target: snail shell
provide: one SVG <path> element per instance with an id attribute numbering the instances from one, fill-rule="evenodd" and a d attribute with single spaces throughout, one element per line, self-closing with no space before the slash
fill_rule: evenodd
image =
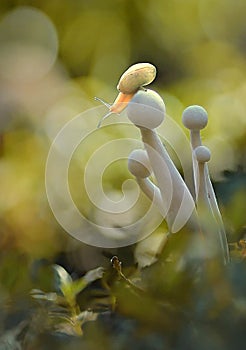
<path id="1" fill-rule="evenodd" d="M 142 87 L 147 85 L 151 83 L 155 79 L 156 75 L 156 67 L 149 63 L 139 63 L 134 65 L 133 65 L 126 70 L 121 77 L 117 86 L 119 93 L 113 104 L 111 105 L 107 103 L 101 99 L 96 97 L 95 99 L 99 101 L 105 105 L 109 109 L 109 113 L 108 113 L 100 120 L 98 124 L 98 129 L 103 121 L 104 120 L 113 113 L 120 114 L 126 107 L 138 90 L 141 90 Z"/>
<path id="2" fill-rule="evenodd" d="M 156 67 L 149 63 L 139 63 L 133 65 L 126 70 L 121 77 L 117 86 L 117 89 L 124 94 L 132 94 L 134 93 L 143 86 L 145 86 L 149 84 L 155 79 L 156 75 Z"/>

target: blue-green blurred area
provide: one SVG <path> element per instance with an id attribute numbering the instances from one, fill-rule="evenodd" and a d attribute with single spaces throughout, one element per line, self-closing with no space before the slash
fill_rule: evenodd
<path id="1" fill-rule="evenodd" d="M 157 67 L 157 78 L 151 85 L 165 100 L 168 115 L 183 129 L 180 117 L 185 107 L 194 104 L 202 105 L 209 113 L 209 125 L 202 133 L 204 145 L 210 148 L 212 156 L 209 166 L 212 178 L 216 183 L 219 201 L 230 241 L 234 242 L 244 237 L 245 231 L 246 161 L 245 157 L 246 147 L 246 0 L 103 0 L 39 0 L 33 1 L 1 0 L 0 7 L 0 211 L 0 302 L 11 309 L 12 298 L 21 298 L 33 287 L 49 288 L 51 282 L 44 272 L 47 264 L 56 262 L 65 265 L 69 272 L 80 274 L 92 268 L 108 264 L 108 260 L 99 248 L 90 247 L 70 237 L 57 223 L 48 204 L 45 188 L 45 165 L 51 143 L 59 131 L 67 122 L 80 113 L 85 112 L 84 127 L 91 131 L 95 130 L 99 120 L 107 109 L 98 105 L 93 96 L 98 96 L 111 103 L 117 95 L 117 82 L 122 73 L 131 65 L 138 62 L 150 62 Z M 69 175 L 70 186 L 73 199 L 86 217 L 94 217 L 94 207 L 87 195 L 83 182 L 84 170 L 89 157 L 105 142 L 120 138 L 139 138 L 138 131 L 131 127 L 119 125 L 115 129 L 111 126 L 91 135 L 76 151 L 72 160 Z M 126 158 L 118 163 L 112 163 L 106 170 L 102 180 L 103 186 L 108 193 L 121 192 L 122 183 L 131 177 L 128 172 Z M 134 248 L 124 249 L 121 257 L 127 266 L 143 258 L 134 252 Z M 149 205 L 148 200 L 142 196 L 135 218 Z M 85 111 L 98 106 L 93 117 L 89 119 Z M 167 228 L 162 224 L 153 235 L 165 233 Z M 172 149 L 179 148 L 181 140 L 174 138 Z M 151 245 L 156 245 L 156 237 L 143 249 L 148 250 Z M 0 315 L 0 331 L 4 328 Z M 118 121 L 119 116 L 111 116 L 112 120 Z M 127 121 L 125 114 L 120 121 Z M 191 155 L 183 154 L 185 160 Z M 158 246 L 149 259 L 158 251 Z"/>

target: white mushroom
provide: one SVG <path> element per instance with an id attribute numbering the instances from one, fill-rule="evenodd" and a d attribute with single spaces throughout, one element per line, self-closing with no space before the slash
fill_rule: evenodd
<path id="1" fill-rule="evenodd" d="M 146 178 L 150 176 L 152 171 L 149 161 L 148 156 L 146 151 L 142 149 L 137 149 L 133 151 L 132 151 L 128 158 L 128 168 L 131 173 L 136 177 L 141 178 Z"/>
<path id="2" fill-rule="evenodd" d="M 151 90 L 145 91 L 138 91 L 127 107 L 127 114 L 129 119 L 140 129 L 145 148 L 146 149 L 151 166 L 159 187 L 162 201 L 163 213 L 166 215 L 166 219 L 170 232 L 177 232 L 189 221 L 194 212 L 195 204 L 191 195 L 187 187 L 178 171 L 172 161 L 154 129 L 161 124 L 165 115 L 165 104 L 159 95 Z"/>
<path id="3" fill-rule="evenodd" d="M 202 145 L 200 131 L 205 128 L 208 122 L 208 115 L 205 109 L 200 106 L 194 105 L 186 108 L 183 113 L 182 118 L 183 123 L 190 131 L 190 138 L 193 151 L 198 147 Z M 223 243 L 223 247 L 225 259 L 227 263 L 229 260 L 229 254 L 227 240 L 223 222 L 215 194 L 209 174 L 207 163 L 204 163 L 204 180 L 206 184 L 206 189 L 210 206 L 214 216 L 216 219 L 220 233 L 221 239 Z M 195 188 L 196 198 L 198 198 L 198 184 L 200 177 L 197 160 L 193 152 L 192 156 L 194 177 Z"/>
<path id="4" fill-rule="evenodd" d="M 146 150 L 137 149 L 130 154 L 128 158 L 128 168 L 131 173 L 135 176 L 138 183 L 141 189 L 150 200 L 154 202 L 157 207 L 163 216 L 163 209 L 162 200 L 159 188 L 155 185 L 153 183 L 148 177 L 151 175 L 152 171 L 149 160 Z"/>

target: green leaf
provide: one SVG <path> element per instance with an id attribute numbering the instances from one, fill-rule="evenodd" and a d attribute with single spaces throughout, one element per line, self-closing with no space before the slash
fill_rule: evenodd
<path id="1" fill-rule="evenodd" d="M 45 300 L 55 302 L 57 301 L 57 294 L 54 292 L 46 293 L 41 290 L 37 289 L 32 289 L 30 293 L 33 298 L 41 300 Z"/>
<path id="2" fill-rule="evenodd" d="M 102 277 L 104 273 L 104 268 L 102 267 L 98 267 L 100 268 L 97 268 L 93 270 L 88 271 L 83 277 L 83 278 L 87 283 L 88 284 L 98 279 L 102 278 Z"/>
<path id="3" fill-rule="evenodd" d="M 68 285 L 72 283 L 72 279 L 68 272 L 62 267 L 62 266 L 54 264 L 53 267 L 55 271 L 56 277 L 58 281 L 58 285 L 61 290 L 63 286 Z"/>
<path id="4" fill-rule="evenodd" d="M 83 277 L 79 279 L 72 282 L 70 286 L 70 293 L 72 293 L 74 297 L 87 287 L 87 285 L 96 280 L 102 278 L 104 271 L 105 270 L 101 267 L 88 271 Z"/>
<path id="5" fill-rule="evenodd" d="M 87 272 L 83 277 L 77 280 L 73 281 L 71 277 L 64 268 L 58 265 L 54 265 L 55 273 L 56 271 L 56 276 L 58 279 L 58 285 L 60 290 L 70 305 L 74 305 L 75 303 L 75 299 L 76 295 L 80 293 L 83 289 L 85 289 L 87 285 L 96 280 L 102 278 L 104 271 L 105 270 L 101 267 L 95 269 Z"/>

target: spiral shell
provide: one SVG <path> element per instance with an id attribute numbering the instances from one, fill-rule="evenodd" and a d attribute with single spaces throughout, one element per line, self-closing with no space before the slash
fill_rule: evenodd
<path id="1" fill-rule="evenodd" d="M 149 84 L 155 79 L 156 75 L 156 67 L 149 63 L 139 63 L 133 65 L 126 70 L 121 77 L 117 86 L 117 89 L 121 92 L 125 94 L 132 94 L 136 92 L 140 88 Z"/>

